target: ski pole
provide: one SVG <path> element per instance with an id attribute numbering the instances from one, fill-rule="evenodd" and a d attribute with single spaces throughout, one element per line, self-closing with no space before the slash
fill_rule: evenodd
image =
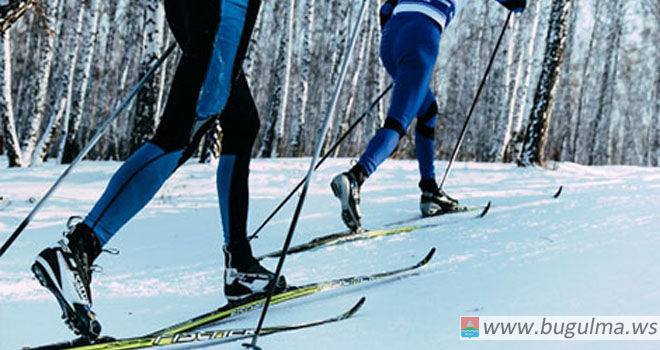
<path id="1" fill-rule="evenodd" d="M 365 119 L 388 92 L 393 88 L 394 84 L 392 82 L 372 103 L 368 108 L 349 128 L 335 143 L 321 158 L 316 165 L 314 169 L 316 171 L 331 155 L 357 126 L 359 124 Z M 251 240 L 258 237 L 258 235 L 261 231 L 273 218 L 305 183 L 306 178 L 303 178 L 279 204 L 263 222 L 248 239 Z"/>
<path id="2" fill-rule="evenodd" d="M 492 54 L 488 65 L 470 109 L 457 142 L 454 149 L 450 160 L 444 173 L 443 177 L 439 186 L 439 190 L 442 190 L 450 172 L 452 166 L 455 161 L 458 152 L 464 140 L 466 133 L 469 124 L 479 98 L 483 89 L 497 53 L 500 46 L 508 25 L 513 12 L 510 11 L 508 15 L 496 45 Z"/>
<path id="3" fill-rule="evenodd" d="M 173 52 L 176 47 L 176 43 L 172 43 L 161 56 L 146 73 L 136 85 L 127 98 L 123 101 L 119 107 L 112 112 L 110 116 L 101 126 L 96 133 L 85 147 L 58 178 L 42 198 L 38 202 L 9 238 L 0 249 L 0 258 L 29 224 L 35 215 L 52 195 L 59 186 L 63 180 L 71 171 L 87 154 L 99 140 L 105 131 L 119 115 L 130 103 L 160 66 L 164 63 L 168 56 Z"/>
<path id="4" fill-rule="evenodd" d="M 305 178 L 305 182 L 286 237 L 284 243 L 282 250 L 282 254 L 279 259 L 273 281 L 275 282 L 279 279 L 286 256 L 286 254 L 290 246 L 311 180 L 315 165 L 320 155 L 336 106 L 339 95 L 342 89 L 343 83 L 352 54 L 366 10 L 368 0 L 363 0 L 357 21 L 353 30 L 348 49 L 346 53 L 339 78 L 330 104 L 328 110 L 323 127 L 316 145 L 315 151 Z M 253 337 L 251 343 L 242 345 L 249 348 L 258 349 L 257 342 L 277 283 L 272 283 L 268 291 L 266 299 Z"/>

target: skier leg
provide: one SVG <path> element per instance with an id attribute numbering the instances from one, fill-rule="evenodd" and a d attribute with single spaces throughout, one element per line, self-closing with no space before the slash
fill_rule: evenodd
<path id="1" fill-rule="evenodd" d="M 381 47 L 381 59 L 388 72 L 394 79 L 394 88 L 392 102 L 384 125 L 369 142 L 366 150 L 356 165 L 346 173 L 340 174 L 333 179 L 331 186 L 336 197 L 340 200 L 342 207 L 342 219 L 351 230 L 360 228 L 359 191 L 362 184 L 377 168 L 380 164 L 392 154 L 412 121 L 417 115 L 427 95 L 430 81 L 437 54 L 441 30 L 437 23 L 424 15 L 416 13 L 403 13 L 393 16 L 384 27 Z"/>
<path id="2" fill-rule="evenodd" d="M 416 152 L 421 180 L 435 179 L 434 154 L 435 124 L 436 124 L 438 109 L 435 97 L 429 88 L 427 91 L 425 99 L 419 111 L 417 118 L 417 123 L 415 129 L 415 138 Z"/>
<path id="3" fill-rule="evenodd" d="M 274 274 L 263 267 L 254 257 L 247 236 L 246 226 L 248 213 L 249 191 L 248 184 L 249 168 L 252 150 L 260 125 L 257 110 L 244 74 L 240 71 L 230 94 L 227 104 L 220 118 L 223 133 L 220 158 L 216 178 L 219 201 L 220 215 L 224 232 L 225 274 L 224 278 L 225 282 L 224 290 L 226 298 L 233 302 L 264 294 L 274 282 Z M 285 277 L 279 276 L 276 292 L 282 290 L 286 287 Z"/>
<path id="4" fill-rule="evenodd" d="M 434 96 L 430 89 L 419 113 L 415 133 L 416 153 L 418 161 L 421 180 L 419 186 L 422 192 L 420 203 L 420 210 L 424 216 L 433 216 L 452 211 L 459 210 L 462 208 L 457 201 L 440 190 L 435 179 L 434 154 L 435 125 L 438 111 Z"/>
<path id="5" fill-rule="evenodd" d="M 396 31 L 391 50 L 381 50 L 384 65 L 395 65 L 394 69 L 388 67 L 388 71 L 395 72 L 394 79 L 395 83 L 392 100 L 384 126 L 373 138 L 359 162 L 365 171 L 367 176 L 371 175 L 384 160 L 388 158 L 395 149 L 400 139 L 405 133 L 412 120 L 416 117 L 426 101 L 429 93 L 429 85 L 438 50 L 440 30 L 437 24 L 424 15 L 413 13 L 403 13 L 394 16 L 388 24 L 395 27 L 391 30 Z M 421 26 L 421 31 L 430 35 L 419 35 Z"/>
<path id="6" fill-rule="evenodd" d="M 155 137 L 134 154 L 114 176 L 104 194 L 84 222 L 97 233 L 102 246 L 127 222 L 148 203 L 169 176 L 192 155 L 204 134 L 213 124 L 213 117 L 207 117 L 201 125 L 195 120 L 202 102 L 201 93 L 215 89 L 230 91 L 230 86 L 222 87 L 209 81 L 213 74 L 233 75 L 233 65 L 228 65 L 229 73 L 217 71 L 217 61 L 222 61 L 218 55 L 225 59 L 227 54 L 218 51 L 218 42 L 227 43 L 230 35 L 239 35 L 233 41 L 235 49 L 236 61 L 242 60 L 250 35 L 241 35 L 244 25 L 250 33 L 256 16 L 254 1 L 240 11 L 234 9 L 243 7 L 232 1 L 218 1 L 190 2 L 182 0 L 167 0 L 165 6 L 168 21 L 176 38 L 183 50 L 182 56 L 175 76 L 166 107 Z M 252 10 L 245 21 L 239 21 L 238 16 L 246 10 Z M 233 25 L 241 25 L 239 32 L 230 30 L 226 33 L 220 32 Z M 215 104 L 218 115 L 224 107 L 225 99 L 221 105 Z M 226 84 L 230 85 L 231 79 L 227 78 Z"/>
<path id="7" fill-rule="evenodd" d="M 241 7 L 240 1 L 206 1 L 166 0 L 164 4 L 169 24 L 183 52 L 169 96 L 167 105 L 155 137 L 134 154 L 114 175 L 104 193 L 84 222 L 72 227 L 66 237 L 54 246 L 43 250 L 33 265 L 33 271 L 41 283 L 51 291 L 57 299 L 63 311 L 63 316 L 75 332 L 93 340 L 99 335 L 100 327 L 91 310 L 91 265 L 100 252 L 102 247 L 125 223 L 144 207 L 174 170 L 189 157 L 203 134 L 213 123 L 213 118 L 207 117 L 201 124 L 196 121 L 200 92 L 208 79 L 212 54 L 219 54 L 214 47 L 221 32 L 218 23 L 221 17 L 220 8 L 227 17 L 233 12 L 227 7 Z M 235 41 L 234 47 L 245 49 L 248 40 L 243 35 Z M 255 13 L 247 18 L 256 19 L 255 1 L 250 1 L 251 5 L 244 7 Z M 224 106 L 216 104 L 219 113 Z"/>
<path id="8" fill-rule="evenodd" d="M 196 103 L 206 75 L 206 68 L 210 60 L 215 29 L 218 21 L 218 5 L 212 6 L 213 1 L 191 5 L 177 0 L 167 0 L 165 6 L 168 22 L 183 52 L 177 68 L 166 106 L 156 133 L 152 140 L 144 145 L 127 160 L 112 178 L 104 193 L 83 222 L 96 233 L 103 247 L 115 233 L 145 206 L 179 165 L 189 158 L 196 143 L 192 131 L 195 115 Z"/>
<path id="9" fill-rule="evenodd" d="M 224 234 L 224 242 L 233 252 L 235 248 L 245 250 L 243 256 L 234 260 L 245 258 L 246 262 L 251 262 L 252 254 L 247 238 L 246 226 L 248 213 L 249 190 L 248 186 L 249 168 L 252 150 L 260 125 L 258 113 L 245 77 L 241 71 L 232 91 L 225 110 L 220 120 L 223 133 L 221 145 L 221 153 L 217 171 L 217 185 L 221 218 Z"/>

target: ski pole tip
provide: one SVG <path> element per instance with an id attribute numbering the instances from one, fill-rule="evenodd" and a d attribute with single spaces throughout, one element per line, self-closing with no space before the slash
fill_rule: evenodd
<path id="1" fill-rule="evenodd" d="M 242 347 L 249 349 L 256 350 L 262 350 L 262 348 L 256 345 L 254 345 L 250 343 L 244 343 L 243 342 Z"/>

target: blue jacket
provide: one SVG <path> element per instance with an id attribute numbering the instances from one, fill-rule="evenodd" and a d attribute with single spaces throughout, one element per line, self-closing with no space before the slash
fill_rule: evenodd
<path id="1" fill-rule="evenodd" d="M 466 4 L 470 0 L 387 0 L 381 8 L 380 14 L 382 26 L 392 15 L 403 12 L 417 12 L 422 13 L 428 16 L 438 23 L 444 30 L 447 26 Z M 516 12 L 522 12 L 526 5 L 526 0 L 495 0 L 510 10 Z"/>

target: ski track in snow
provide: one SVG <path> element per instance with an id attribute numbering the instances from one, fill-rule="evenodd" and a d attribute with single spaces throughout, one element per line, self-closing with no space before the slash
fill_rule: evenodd
<path id="1" fill-rule="evenodd" d="M 445 189 L 466 205 L 483 205 L 490 199 L 494 205 L 486 218 L 472 220 L 473 212 L 419 221 L 443 223 L 438 227 L 336 246 L 288 257 L 284 272 L 292 284 L 399 268 L 414 263 L 433 246 L 439 250 L 430 265 L 414 277 L 323 293 L 271 308 L 265 325 L 287 324 L 332 316 L 345 310 L 362 296 L 368 297 L 365 306 L 352 319 L 335 324 L 262 338 L 259 343 L 266 349 L 330 348 L 335 349 L 654 349 L 659 346 L 650 342 L 463 342 L 459 341 L 459 315 L 660 315 L 660 281 L 654 273 L 660 247 L 660 169 L 632 167 L 586 167 L 570 163 L 558 164 L 557 170 L 521 169 L 505 164 L 457 163 Z M 221 238 L 215 189 L 215 165 L 187 164 L 171 177 L 149 205 L 108 244 L 122 252 L 117 256 L 104 254 L 96 261 L 104 270 L 93 277 L 94 306 L 105 333 L 118 337 L 144 334 L 223 304 Z M 82 215 L 89 210 L 120 163 L 85 162 L 75 170 L 4 257 L 0 258 L 0 349 L 12 349 L 73 338 L 61 321 L 58 304 L 32 277 L 29 267 L 38 251 L 59 238 L 69 215 Z M 417 162 L 388 160 L 362 189 L 363 226 L 380 229 L 388 224 L 418 216 Z M 50 163 L 36 169 L 9 169 L 0 161 L 0 243 L 11 233 L 64 168 Z M 254 230 L 305 173 L 309 159 L 255 160 L 251 164 L 249 234 Z M 315 176 L 292 244 L 302 243 L 317 236 L 345 230 L 339 218 L 339 205 L 327 186 L 332 176 L 350 167 L 349 159 L 332 159 Z M 281 248 L 297 195 L 253 243 L 256 255 Z M 250 313 L 229 324 L 214 325 L 209 328 L 255 327 L 259 313 Z M 560 185 L 565 186 L 560 199 L 551 198 Z M 238 349 L 238 343 L 216 347 Z M 447 162 L 437 162 L 437 169 L 443 170 Z M 277 262 L 271 259 L 265 263 L 272 269 Z"/>

